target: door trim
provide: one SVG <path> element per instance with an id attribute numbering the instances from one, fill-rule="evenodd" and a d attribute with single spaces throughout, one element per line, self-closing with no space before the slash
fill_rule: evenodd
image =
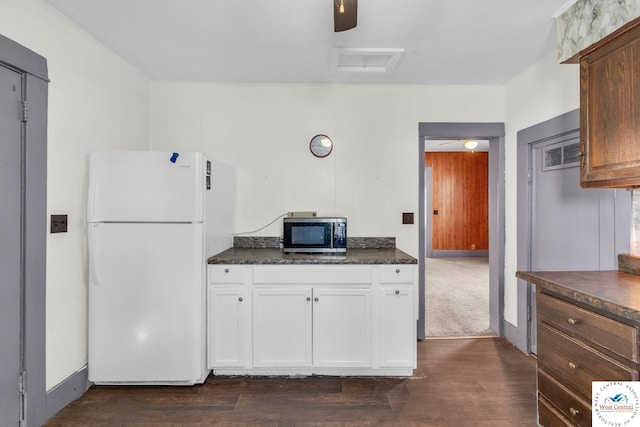
<path id="1" fill-rule="evenodd" d="M 433 139 L 486 139 L 490 141 L 489 156 L 489 232 L 490 310 L 490 328 L 495 331 L 498 336 L 502 336 L 504 332 L 504 247 L 505 243 L 504 232 L 505 228 L 504 213 L 504 162 L 505 128 L 504 123 L 460 123 L 420 122 L 419 127 L 419 230 L 419 256 L 418 260 L 419 274 L 419 315 L 417 335 L 419 339 L 425 339 L 425 240 L 426 217 L 425 184 L 425 160 L 424 151 L 426 138 Z"/>
<path id="2" fill-rule="evenodd" d="M 23 253 L 24 259 L 24 322 L 24 343 L 23 366 L 27 373 L 26 386 L 26 426 L 40 426 L 47 420 L 46 397 L 46 342 L 45 338 L 46 292 L 46 215 L 47 151 L 47 97 L 48 85 L 46 60 L 34 52 L 7 38 L 0 35 L 0 63 L 22 74 L 24 95 L 28 106 L 28 118 L 24 127 L 26 142 L 24 150 L 25 156 L 23 167 L 25 213 L 23 219 L 25 233 Z"/>

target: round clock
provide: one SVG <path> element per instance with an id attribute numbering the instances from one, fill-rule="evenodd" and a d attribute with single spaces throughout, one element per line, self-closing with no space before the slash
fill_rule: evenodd
<path id="1" fill-rule="evenodd" d="M 315 156 L 321 158 L 326 157 L 332 152 L 333 146 L 333 142 L 328 136 L 321 134 L 314 136 L 311 140 L 309 146 L 311 153 Z"/>

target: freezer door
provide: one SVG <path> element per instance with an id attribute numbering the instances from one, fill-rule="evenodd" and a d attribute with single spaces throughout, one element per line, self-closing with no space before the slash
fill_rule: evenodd
<path id="1" fill-rule="evenodd" d="M 202 153 L 189 152 L 181 153 L 164 152 L 106 151 L 100 151 L 89 154 L 89 187 L 87 205 L 88 222 L 202 222 L 204 215 L 205 160 Z"/>
<path id="2" fill-rule="evenodd" d="M 112 383 L 199 383 L 204 380 L 205 354 L 204 339 L 205 273 L 203 224 L 98 224 L 88 224 L 89 264 L 89 301 L 88 366 L 89 380 L 99 384 Z"/>

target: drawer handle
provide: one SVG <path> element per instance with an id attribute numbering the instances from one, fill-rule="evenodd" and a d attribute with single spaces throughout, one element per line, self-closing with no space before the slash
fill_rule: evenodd
<path id="1" fill-rule="evenodd" d="M 576 369 L 577 367 L 577 365 L 573 362 L 569 362 L 568 366 L 572 369 Z"/>
<path id="2" fill-rule="evenodd" d="M 394 271 L 398 274 L 400 273 L 400 269 L 398 268 Z"/>
<path id="3" fill-rule="evenodd" d="M 311 301 L 311 297 L 307 297 L 306 300 L 307 301 Z"/>
<path id="4" fill-rule="evenodd" d="M 320 300 L 316 297 L 315 299 L 314 297 L 314 301 L 317 302 Z"/>
<path id="5" fill-rule="evenodd" d="M 227 268 L 225 268 L 224 272 L 227 273 L 229 273 L 229 269 Z"/>
<path id="6" fill-rule="evenodd" d="M 571 407 L 569 410 L 570 414 L 574 417 L 575 417 L 580 414 L 580 411 Z"/>
<path id="7" fill-rule="evenodd" d="M 243 301 L 243 298 L 241 297 L 240 296 L 238 300 L 241 302 Z"/>
<path id="8" fill-rule="evenodd" d="M 399 295 L 400 291 L 399 290 L 395 290 L 395 294 L 398 295 Z"/>
<path id="9" fill-rule="evenodd" d="M 569 324 L 574 325 L 575 325 L 579 322 L 578 321 L 577 319 L 569 318 L 567 320 Z"/>

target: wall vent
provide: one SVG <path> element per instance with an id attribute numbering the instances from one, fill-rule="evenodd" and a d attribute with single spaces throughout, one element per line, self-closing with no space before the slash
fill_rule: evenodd
<path id="1" fill-rule="evenodd" d="M 575 139 L 545 146 L 542 151 L 543 161 L 542 170 L 547 171 L 573 167 L 577 167 L 579 164 L 579 152 L 580 154 L 579 143 Z"/>

